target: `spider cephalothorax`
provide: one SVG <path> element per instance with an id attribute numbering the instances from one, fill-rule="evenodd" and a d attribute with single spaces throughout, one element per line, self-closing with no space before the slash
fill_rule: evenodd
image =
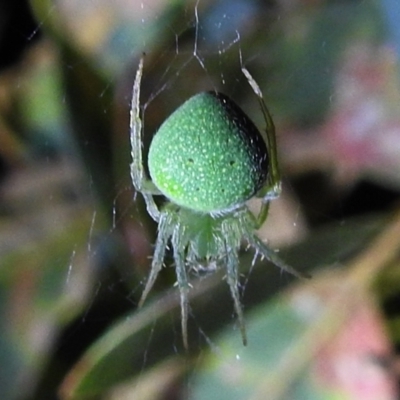
<path id="1" fill-rule="evenodd" d="M 246 69 L 242 70 L 258 98 L 266 121 L 266 131 L 264 137 L 243 111 L 228 96 L 215 92 L 202 92 L 192 97 L 177 109 L 161 126 L 153 139 L 149 150 L 148 163 L 151 180 L 146 177 L 142 157 L 140 106 L 140 87 L 143 70 L 143 57 L 137 71 L 133 91 L 131 114 L 131 147 L 132 153 L 131 176 L 136 190 L 142 193 L 146 202 L 148 212 L 158 224 L 158 234 L 150 274 L 139 304 L 142 305 L 153 285 L 162 266 L 168 243 L 172 244 L 176 272 L 181 301 L 183 341 L 187 349 L 188 292 L 189 288 L 187 273 L 196 263 L 203 265 L 205 261 L 211 265 L 225 265 L 227 279 L 240 325 L 243 343 L 247 342 L 239 291 L 239 264 L 238 253 L 242 240 L 246 241 L 255 251 L 283 269 L 298 276 L 302 275 L 282 262 L 254 233 L 267 218 L 270 200 L 280 195 L 280 178 L 277 160 L 274 124 L 262 97 L 259 87 Z M 254 196 L 261 198 L 262 204 L 259 215 L 255 218 L 245 203 Z M 159 209 L 153 199 L 154 195 L 163 195 L 168 201 Z"/>

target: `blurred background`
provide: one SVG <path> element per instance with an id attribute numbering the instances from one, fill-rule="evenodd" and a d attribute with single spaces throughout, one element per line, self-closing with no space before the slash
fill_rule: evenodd
<path id="1" fill-rule="evenodd" d="M 400 4 L 395 0 L 90 0 L 2 0 L 0 4 L 0 399 L 226 399 L 310 400 L 317 399 L 381 400 L 399 399 L 400 347 L 400 69 Z M 190 352 L 183 350 L 180 326 L 180 308 L 170 257 L 143 309 L 136 309 L 150 266 L 157 227 L 146 212 L 141 195 L 134 192 L 130 178 L 129 110 L 133 80 L 141 53 L 146 53 L 141 98 L 142 103 L 144 153 L 161 122 L 188 97 L 202 90 L 220 90 L 234 99 L 262 130 L 264 121 L 255 97 L 241 71 L 243 64 L 259 83 L 276 124 L 279 156 L 283 179 L 283 195 L 271 205 L 271 214 L 258 234 L 292 266 L 313 276 L 310 281 L 294 279 L 243 247 L 241 254 L 241 289 L 249 340 L 248 346 L 243 348 L 223 270 L 212 274 L 193 274 L 189 326 Z M 257 211 L 257 201 L 248 204 Z"/>

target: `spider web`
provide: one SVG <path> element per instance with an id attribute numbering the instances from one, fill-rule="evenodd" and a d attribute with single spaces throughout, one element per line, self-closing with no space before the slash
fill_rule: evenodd
<path id="1" fill-rule="evenodd" d="M 122 316 L 128 326 L 142 312 L 135 309 L 146 281 L 154 247 L 156 227 L 144 210 L 141 195 L 134 195 L 129 178 L 129 108 L 132 84 L 140 53 L 146 53 L 141 98 L 145 154 L 153 134 L 170 113 L 193 94 L 205 90 L 221 91 L 232 97 L 261 129 L 263 123 L 256 100 L 242 74 L 241 67 L 245 65 L 253 74 L 253 67 L 262 65 L 254 75 L 268 99 L 274 98 L 272 113 L 279 107 L 279 91 L 287 93 L 293 82 L 300 86 L 300 97 L 293 96 L 299 105 L 295 112 L 302 114 L 308 102 L 304 93 L 312 94 L 326 90 L 323 85 L 314 90 L 310 65 L 333 65 L 328 55 L 340 44 L 333 42 L 336 34 L 332 29 L 326 36 L 322 22 L 320 28 L 323 33 L 312 42 L 318 50 L 308 61 L 299 57 L 300 62 L 286 74 L 282 72 L 278 90 L 266 85 L 261 72 L 268 71 L 269 60 L 263 41 L 274 23 L 280 24 L 280 16 L 272 11 L 270 19 L 254 27 L 250 24 L 270 3 L 256 0 L 196 0 L 185 2 L 178 20 L 173 18 L 173 2 L 150 0 L 135 1 L 131 0 L 57 0 L 41 15 L 35 29 L 24 37 L 28 44 L 42 31 L 45 36 L 49 24 L 59 23 L 63 33 L 73 42 L 79 56 L 62 59 L 63 69 L 73 75 L 83 72 L 81 67 L 97 69 L 98 82 L 89 89 L 95 91 L 96 106 L 105 119 L 119 125 L 112 133 L 123 138 L 118 144 L 103 142 L 95 136 L 88 137 L 79 153 L 68 136 L 74 129 L 73 124 L 64 127 L 66 132 L 57 138 L 65 151 L 61 165 L 54 173 L 68 190 L 53 187 L 43 192 L 53 206 L 58 198 L 66 200 L 61 214 L 52 213 L 54 208 L 45 206 L 33 225 L 36 235 L 46 231 L 49 226 L 66 227 L 76 215 L 77 204 L 89 211 L 89 218 L 82 218 L 84 238 L 68 242 L 67 257 L 51 261 L 55 266 L 64 265 L 61 285 L 72 298 L 75 294 L 83 308 L 73 323 L 67 327 L 58 321 L 52 326 L 43 319 L 37 324 L 32 348 L 39 352 L 50 354 L 53 345 L 57 364 L 60 359 L 71 368 L 95 341 L 114 329 L 110 326 Z M 179 310 L 178 290 L 174 286 L 175 277 L 173 268 L 164 268 L 153 291 L 164 294 L 161 288 L 170 292 L 159 301 L 148 300 L 151 319 L 147 336 L 141 346 L 139 360 L 139 380 L 134 381 L 136 390 L 141 377 L 147 378 L 161 345 L 166 358 L 183 354 L 181 330 L 172 303 Z M 225 319 L 221 322 L 237 341 L 234 357 L 240 368 L 242 347 L 228 286 L 223 284 L 229 303 L 210 302 L 209 293 L 224 277 L 213 270 L 215 265 L 198 265 L 193 268 L 192 293 L 209 306 L 197 313 L 194 305 L 190 317 L 189 342 L 202 348 L 196 361 L 211 353 L 223 361 L 219 339 L 215 339 L 204 313 L 204 309 L 210 309 L 210 319 L 214 317 L 214 308 L 221 307 Z M 241 288 L 242 298 L 246 296 L 257 273 L 252 252 L 244 248 L 241 255 L 248 265 L 242 265 Z M 84 166 L 82 159 L 108 147 L 118 149 L 115 154 L 107 154 L 116 163 L 123 159 L 121 170 L 116 173 L 110 163 L 98 163 L 96 172 L 91 166 Z M 110 176 L 118 176 L 107 194 L 99 191 L 98 175 L 107 182 Z M 296 36 L 305 34 L 297 18 L 287 32 Z M 291 226 L 302 223 L 298 208 L 290 220 Z M 270 285 L 279 287 L 288 279 L 277 272 L 278 278 Z M 52 274 L 43 286 L 54 288 L 58 283 Z M 324 83 L 329 70 L 315 68 Z M 118 21 L 123 28 L 113 35 L 110 27 Z M 70 89 L 67 82 L 61 95 L 63 101 L 68 98 Z M 61 318 L 68 320 L 70 309 L 65 307 L 61 308 Z M 38 180 L 37 176 L 28 176 L 22 187 Z M 167 315 L 162 324 L 157 318 L 160 309 Z M 273 219 L 274 212 L 266 225 L 281 228 Z M 37 197 L 33 197 L 24 204 L 27 210 Z M 57 19 L 64 14 L 71 16 L 68 22 Z M 250 306 L 244 298 L 245 320 Z M 43 157 L 51 168 L 55 168 L 50 157 Z M 262 239 L 274 237 L 268 232 L 261 232 Z M 11 234 L 5 246 L 15 246 Z M 106 58 L 101 52 L 105 47 L 112 55 Z M 366 1 L 353 1 L 360 10 Z M 283 9 L 291 2 L 281 1 L 279 6 Z M 61 325 L 64 330 L 59 341 L 57 335 Z M 329 100 L 334 102 L 338 92 L 332 93 Z M 319 114 L 318 102 L 314 102 L 315 114 Z M 189 390 L 193 383 L 189 378 L 185 386 Z M 358 13 L 348 12 L 340 15 L 347 16 Z M 172 8 L 167 16 L 165 8 Z M 122 110 L 116 116 L 115 108 Z M 78 82 L 84 87 L 84 79 Z M 83 100 L 76 105 L 84 106 Z M 51 340 L 55 335 L 57 344 Z M 45 395 L 36 398 L 49 398 Z"/>
<path id="2" fill-rule="evenodd" d="M 203 90 L 213 90 L 234 93 L 238 84 L 243 78 L 241 74 L 242 53 L 241 46 L 241 31 L 244 27 L 244 23 L 257 9 L 255 3 L 238 1 L 230 2 L 220 2 L 208 7 L 203 13 L 201 0 L 197 0 L 187 7 L 187 17 L 186 26 L 177 32 L 170 26 L 170 40 L 171 46 L 158 54 L 156 62 L 160 62 L 166 67 L 153 77 L 151 89 L 147 92 L 142 89 L 142 119 L 145 138 L 155 132 L 154 125 L 159 126 L 164 118 L 189 97 Z M 165 107 L 166 111 L 158 121 L 150 121 L 146 117 L 152 107 L 156 107 L 157 100 L 163 101 L 164 97 L 171 101 L 171 106 Z M 212 266 L 199 266 L 192 268 L 192 274 L 200 278 L 216 271 Z M 230 71 L 231 78 L 227 78 L 225 59 L 236 58 L 235 66 L 236 72 Z M 214 349 L 211 339 L 198 324 L 198 330 L 200 337 Z M 198 85 L 190 86 L 184 78 L 188 75 L 199 79 Z M 155 22 L 148 19 L 142 19 L 143 25 Z M 142 2 L 142 9 L 149 7 L 150 2 Z M 143 42 L 143 52 L 147 53 L 147 44 Z M 227 312 L 232 314 L 233 322 L 236 318 L 232 309 Z M 178 331 L 176 337 L 180 340 L 182 332 Z M 189 89 L 177 91 L 182 85 Z M 195 314 L 190 312 L 191 319 L 196 320 Z M 149 122 L 153 125 L 152 130 L 146 126 Z M 149 346 L 151 346 L 152 334 L 149 338 Z M 118 215 L 114 207 L 113 215 Z M 157 19 L 157 13 L 151 17 Z M 145 59 L 145 76 L 146 74 L 146 57 Z M 140 286 L 139 292 L 144 288 Z M 174 351 L 179 351 L 173 346 Z M 146 275 L 142 283 L 146 281 Z M 151 63 L 148 68 L 152 68 Z"/>
<path id="3" fill-rule="evenodd" d="M 142 118 L 144 129 L 144 137 L 148 139 L 165 118 L 184 101 L 193 94 L 203 90 L 218 90 L 235 97 L 239 90 L 243 77 L 241 71 L 243 52 L 241 45 L 247 21 L 252 19 L 257 10 L 257 3 L 249 1 L 218 2 L 213 5 L 198 0 L 186 7 L 187 21 L 178 32 L 170 25 L 167 30 L 170 36 L 165 50 L 159 52 L 154 60 L 148 44 L 144 41 L 141 45 L 142 51 L 146 53 L 144 82 L 141 95 L 142 107 Z M 144 16 L 141 20 L 144 31 L 149 24 L 157 24 L 160 15 L 151 12 L 152 3 L 144 1 L 140 4 Z M 113 229 L 118 228 L 119 221 L 125 213 L 129 213 L 133 209 L 119 210 L 116 205 L 113 209 Z M 140 285 L 132 291 L 127 298 L 128 302 L 135 306 L 137 297 L 141 292 L 144 286 Z M 213 348 L 215 347 L 207 333 L 198 325 L 199 338 Z M 152 345 L 153 335 L 148 337 L 148 346 L 143 355 L 143 366 L 146 365 L 147 354 Z M 232 327 L 235 326 L 236 317 L 232 307 L 225 312 L 232 316 Z M 165 111 L 159 116 L 153 111 L 161 103 Z M 154 71 L 154 62 L 166 66 L 159 71 Z M 133 206 L 138 213 L 143 212 L 138 209 L 137 197 L 135 196 Z M 178 343 L 181 339 L 181 333 L 178 327 L 175 337 Z M 246 62 L 257 57 L 257 53 L 246 57 Z M 147 85 L 146 78 L 147 73 L 151 75 L 151 84 Z M 191 313 L 190 317 L 196 323 L 196 313 Z M 171 351 L 178 351 L 174 343 L 171 343 Z M 125 270 L 121 280 L 129 279 Z M 148 277 L 146 271 L 142 283 L 143 285 Z M 245 288 L 247 281 L 243 281 L 242 293 Z M 195 77 L 197 82 L 189 81 Z M 158 328 L 154 325 L 152 332 Z M 165 101 L 172 103 L 166 106 Z M 136 253 L 134 247 L 131 252 Z M 196 285 L 195 278 L 192 285 Z M 113 286 L 108 289 L 114 291 Z M 129 100 L 130 91 L 127 96 Z M 125 188 L 120 191 L 124 192 Z"/>
<path id="4" fill-rule="evenodd" d="M 235 99 L 242 95 L 240 83 L 244 80 L 241 70 L 242 63 L 246 64 L 259 57 L 258 50 L 249 50 L 242 39 L 246 36 L 247 25 L 258 11 L 257 1 L 243 0 L 211 2 L 198 0 L 185 5 L 185 20 L 179 24 L 167 24 L 162 50 L 154 51 L 154 40 L 144 38 L 126 57 L 136 58 L 141 51 L 146 52 L 144 84 L 142 90 L 142 106 L 145 143 L 149 139 L 163 120 L 187 98 L 201 90 L 215 90 L 223 92 Z M 147 275 L 145 270 L 143 282 L 137 283 L 137 272 L 133 268 L 102 271 L 95 268 L 109 268 L 108 261 L 119 248 L 115 243 L 115 237 L 129 214 L 143 214 L 140 195 L 121 206 L 120 200 L 131 193 L 130 184 L 123 179 L 116 183 L 117 188 L 109 202 L 107 211 L 111 216 L 110 229 L 99 234 L 103 210 L 97 202 L 96 183 L 89 170 L 89 180 L 80 187 L 93 201 L 91 216 L 87 229 L 86 255 L 89 267 L 93 269 L 91 289 L 82 315 L 64 334 L 60 345 L 61 351 L 70 349 L 78 340 L 86 344 L 106 329 L 118 315 L 122 315 L 135 307 Z M 103 72 L 104 80 L 97 95 L 99 99 L 105 99 L 112 88 L 117 87 L 117 99 L 127 111 L 130 103 L 132 77 L 138 63 L 132 62 L 131 72 L 120 70 L 120 75 L 109 73 L 119 69 L 114 65 L 99 62 L 99 67 Z M 148 31 L 149 27 L 162 23 L 162 11 L 154 1 L 140 1 L 139 16 L 141 30 Z M 137 240 L 141 227 L 144 232 L 149 228 L 141 221 L 138 228 L 131 232 L 133 245 L 129 250 L 136 258 L 151 253 L 153 242 L 151 235 L 146 234 Z M 33 33 L 27 37 L 28 41 L 58 13 L 73 9 L 82 2 L 77 1 L 53 3 Z M 77 250 L 74 246 L 70 251 L 69 264 L 66 271 L 64 283 L 67 288 L 77 285 L 76 273 L 80 262 Z M 155 347 L 154 336 L 159 328 L 154 321 L 146 346 L 143 350 L 142 369 L 146 369 L 150 355 Z M 197 325 L 198 341 L 207 343 L 208 347 L 218 352 L 213 341 L 196 317 L 196 313 L 191 313 L 190 318 Z M 171 354 L 181 352 L 181 331 L 176 327 L 173 341 L 165 344 Z M 112 116 L 113 111 L 113 101 L 106 101 L 101 104 L 102 113 Z M 85 14 L 96 8 L 96 2 L 91 1 L 79 12 Z M 230 316 L 234 329 L 236 317 L 232 306 L 224 311 Z M 73 72 L 79 68 L 79 64 L 68 64 L 63 67 Z M 119 90 L 119 81 L 130 83 Z M 243 280 L 242 293 L 247 285 L 247 280 Z M 121 48 L 130 45 L 122 40 Z M 127 123 L 126 128 L 126 144 L 129 133 Z M 157 69 L 156 64 L 162 64 L 165 68 Z M 120 79 L 123 74 L 131 79 Z M 146 248 L 144 252 L 140 252 L 141 245 Z M 128 174 L 129 163 L 124 166 Z M 156 113 L 162 107 L 163 113 Z M 235 327 L 236 335 L 241 336 Z M 111 297 L 113 304 L 109 304 Z"/>
<path id="5" fill-rule="evenodd" d="M 144 129 L 143 136 L 148 138 L 168 115 L 190 96 L 202 90 L 217 90 L 234 95 L 239 83 L 243 78 L 240 71 L 242 59 L 241 37 L 245 22 L 256 10 L 255 3 L 238 1 L 217 3 L 213 6 L 209 4 L 205 11 L 201 0 L 198 0 L 187 7 L 187 17 L 186 26 L 177 32 L 171 27 L 166 30 L 170 32 L 169 47 L 158 53 L 155 62 L 166 66 L 161 71 L 157 71 L 152 75 L 150 88 L 146 88 L 146 73 L 152 74 L 153 66 L 151 62 L 146 61 L 152 57 L 151 51 L 145 41 L 142 46 L 143 50 L 146 54 L 144 84 L 142 88 L 142 120 Z M 143 371 L 146 367 L 150 355 L 155 344 L 155 332 L 159 329 L 155 321 L 148 337 L 148 343 L 143 352 Z M 207 343 L 209 348 L 216 350 L 216 346 L 201 325 L 196 320 L 196 314 L 190 311 L 190 317 L 197 327 L 199 341 Z M 169 344 L 171 353 L 180 352 L 181 331 L 178 325 L 174 334 L 175 340 Z M 136 299 L 143 289 L 147 276 L 146 270 L 142 284 L 132 291 L 127 299 L 135 305 Z M 157 20 L 157 14 L 146 13 L 147 17 L 142 19 L 143 28 Z M 163 105 L 164 111 L 158 120 L 153 110 L 158 108 L 159 102 Z M 233 328 L 235 325 L 236 317 L 232 307 L 225 312 L 231 315 Z M 198 78 L 198 83 L 193 85 L 185 78 L 189 76 Z M 226 60 L 230 60 L 230 67 L 234 66 L 236 71 L 226 71 Z M 151 3 L 146 1 L 141 3 L 144 14 Z M 113 215 L 118 216 L 117 208 L 113 208 Z M 165 98 L 172 104 L 165 106 Z M 118 220 L 114 220 L 114 227 L 118 227 Z M 136 195 L 133 207 L 137 207 Z M 196 283 L 196 277 L 193 282 L 194 287 Z M 183 87 L 188 89 L 176 90 Z M 147 116 L 152 115 L 152 120 Z"/>
<path id="6" fill-rule="evenodd" d="M 245 80 L 241 71 L 242 66 L 259 57 L 258 49 L 249 51 L 243 43 L 242 37 L 246 36 L 246 24 L 257 12 L 257 5 L 252 2 L 219 2 L 205 10 L 201 7 L 203 3 L 199 0 L 187 9 L 187 25 L 180 31 L 171 30 L 173 45 L 158 54 L 155 62 L 165 65 L 164 69 L 153 75 L 151 71 L 154 67 L 151 62 L 146 65 L 147 58 L 151 59 L 151 54 L 146 55 L 145 62 L 144 83 L 142 87 L 142 118 L 145 138 L 151 136 L 166 117 L 184 101 L 189 97 L 202 90 L 211 90 L 222 91 L 235 99 L 242 95 L 241 89 Z M 220 350 L 208 333 L 202 322 L 198 320 L 196 312 L 189 311 L 191 323 L 197 328 L 194 342 L 204 343 L 208 349 L 218 356 Z M 154 321 L 143 356 L 143 369 L 144 369 L 155 342 L 158 327 Z M 193 268 L 192 290 L 203 276 L 214 272 L 213 266 L 200 266 Z M 240 340 L 240 334 L 231 299 L 229 306 L 225 308 L 226 315 L 230 316 L 232 329 Z M 257 257 L 255 253 L 249 271 L 242 275 L 240 293 L 244 294 Z M 178 325 L 174 334 L 174 339 L 170 344 L 170 352 L 180 352 L 181 331 Z M 157 115 L 154 111 L 160 103 L 164 106 L 162 115 L 157 121 Z M 133 294 L 137 298 L 137 290 L 140 294 L 148 277 L 146 273 L 142 283 Z M 251 108 L 252 116 L 256 115 L 259 110 L 258 104 L 254 101 Z M 146 85 L 147 75 L 151 76 L 150 90 Z M 249 86 L 246 94 L 256 99 Z M 142 49 L 147 54 L 147 47 L 145 42 Z M 236 358 L 240 362 L 240 350 Z M 175 280 L 173 269 L 170 273 Z M 165 107 L 165 100 L 170 103 Z M 228 284 L 225 291 L 229 293 Z M 219 278 L 225 279 L 220 273 Z M 146 1 L 142 6 L 146 8 Z M 143 21 L 144 25 L 150 21 Z"/>

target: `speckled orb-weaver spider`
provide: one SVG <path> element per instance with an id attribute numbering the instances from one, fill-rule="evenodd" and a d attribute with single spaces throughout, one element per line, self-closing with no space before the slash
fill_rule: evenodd
<path id="1" fill-rule="evenodd" d="M 247 343 L 246 333 L 239 293 L 239 265 L 238 252 L 243 239 L 258 253 L 279 267 L 299 277 L 304 276 L 286 264 L 256 236 L 255 232 L 267 219 L 270 201 L 278 197 L 281 191 L 280 175 L 278 165 L 274 123 L 264 101 L 260 88 L 246 68 L 242 67 L 243 72 L 259 101 L 266 123 L 265 133 L 261 134 L 251 120 L 232 100 L 222 93 L 212 91 L 199 93 L 188 100 L 169 116 L 156 133 L 151 143 L 148 156 L 148 166 L 151 179 L 146 176 L 142 155 L 142 123 L 140 117 L 140 90 L 144 60 L 142 56 L 139 64 L 133 88 L 130 129 L 131 151 L 132 156 L 131 177 L 135 189 L 143 195 L 149 214 L 158 224 L 158 234 L 150 274 L 138 306 L 142 306 L 162 267 L 167 245 L 172 244 L 177 279 L 180 295 L 184 347 L 188 348 L 187 326 L 188 314 L 188 270 L 190 265 L 207 264 L 225 268 L 227 281 L 229 285 L 240 327 L 243 343 Z M 258 216 L 254 216 L 245 203 L 254 196 L 260 198 L 262 203 Z M 153 196 L 163 195 L 167 201 L 159 208 L 156 204 Z"/>

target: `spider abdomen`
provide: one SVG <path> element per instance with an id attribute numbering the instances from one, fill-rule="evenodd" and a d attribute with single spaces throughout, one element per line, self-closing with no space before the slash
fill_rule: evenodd
<path id="1" fill-rule="evenodd" d="M 256 193 L 265 183 L 268 172 L 268 155 L 266 145 L 259 131 L 248 117 L 233 101 L 223 94 L 212 92 L 203 92 L 192 97 L 176 110 L 161 126 L 153 139 L 150 147 L 148 161 L 151 178 L 160 191 L 175 204 L 197 211 L 209 213 L 223 211 L 244 203 Z"/>

